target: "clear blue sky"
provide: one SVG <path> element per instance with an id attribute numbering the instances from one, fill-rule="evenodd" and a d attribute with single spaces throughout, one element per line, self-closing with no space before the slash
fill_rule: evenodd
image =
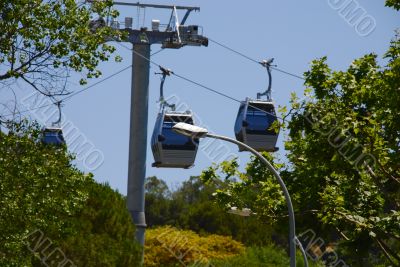
<path id="1" fill-rule="evenodd" d="M 376 29 L 367 36 L 362 36 L 342 18 L 339 11 L 332 8 L 327 0 L 293 1 L 229 1 L 225 0 L 181 1 L 159 1 L 150 3 L 185 5 L 196 5 L 201 7 L 201 12 L 192 13 L 186 24 L 200 24 L 204 30 L 204 35 L 223 43 L 249 56 L 258 60 L 274 57 L 279 68 L 300 75 L 309 69 L 309 64 L 313 59 L 326 56 L 331 67 L 336 70 L 344 70 L 351 64 L 352 60 L 370 52 L 374 52 L 381 56 L 386 50 L 396 28 L 400 26 L 400 14 L 384 6 L 384 0 L 374 1 L 358 0 L 358 4 L 376 21 Z M 127 182 L 130 95 L 131 74 L 128 70 L 67 101 L 63 110 L 66 116 L 92 144 L 104 154 L 104 163 L 94 171 L 95 179 L 101 182 L 106 181 L 125 195 Z M 267 86 L 267 78 L 265 69 L 210 42 L 209 47 L 187 47 L 177 50 L 165 50 L 151 58 L 157 63 L 171 69 L 177 73 L 237 98 L 253 97 Z M 188 105 L 205 126 L 214 132 L 233 137 L 233 125 L 239 104 L 211 93 L 175 77 L 169 77 L 165 85 L 165 94 L 176 96 Z M 199 149 L 195 167 L 189 170 L 173 169 L 159 169 L 151 167 L 153 157 L 149 145 L 147 153 L 147 176 L 155 175 L 167 181 L 170 186 L 174 187 L 192 175 L 198 175 L 214 161 L 210 157 L 210 147 L 206 150 L 204 144 Z M 304 89 L 302 81 L 273 70 L 273 98 L 278 105 L 287 105 L 291 92 L 296 92 L 301 95 Z M 148 135 L 151 135 L 158 109 L 159 76 L 152 74 L 158 70 L 153 67 L 151 71 L 150 83 Z M 107 62 L 100 65 L 105 77 L 132 63 L 130 51 L 116 44 L 117 53 L 123 57 L 123 63 Z M 165 24 L 170 12 L 151 9 L 146 10 L 146 26 L 150 27 L 150 19 L 159 19 Z M 137 21 L 137 8 L 122 7 L 121 12 L 121 21 L 126 16 L 132 16 Z M 242 152 L 240 158 L 242 166 L 248 159 L 249 155 Z M 230 152 L 238 154 L 236 147 L 228 145 Z M 282 141 L 285 137 L 281 134 L 279 145 L 284 156 Z M 160 45 L 153 45 L 152 52 L 159 51 Z M 70 90 L 80 90 L 79 86 L 71 85 Z"/>

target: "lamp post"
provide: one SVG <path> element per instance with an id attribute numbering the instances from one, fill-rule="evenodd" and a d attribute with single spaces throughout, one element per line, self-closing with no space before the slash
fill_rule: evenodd
<path id="1" fill-rule="evenodd" d="M 209 133 L 207 129 L 189 124 L 180 122 L 173 126 L 173 130 L 178 133 L 188 136 L 199 138 L 203 138 L 207 137 L 222 140 L 233 143 L 237 145 L 250 152 L 261 160 L 273 174 L 276 178 L 284 194 L 287 204 L 289 215 L 289 236 L 290 258 L 290 267 L 296 267 L 296 243 L 298 243 L 302 252 L 304 261 L 306 266 L 308 266 L 307 258 L 301 244 L 298 240 L 295 235 L 295 220 L 293 208 L 290 196 L 285 184 L 277 171 L 270 162 L 265 159 L 261 154 L 251 147 L 241 142 L 234 139 L 228 137 L 215 134 Z"/>

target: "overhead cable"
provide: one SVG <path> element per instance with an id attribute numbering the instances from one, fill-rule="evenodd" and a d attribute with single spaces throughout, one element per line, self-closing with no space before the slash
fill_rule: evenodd
<path id="1" fill-rule="evenodd" d="M 208 40 L 230 51 L 238 55 L 243 57 L 248 60 L 258 64 L 262 64 L 263 63 L 250 57 L 230 47 L 215 40 L 208 38 Z M 305 80 L 304 77 L 297 75 L 281 69 L 273 66 L 271 66 L 271 69 L 273 69 L 277 71 L 291 76 L 302 80 Z"/>
<path id="2" fill-rule="evenodd" d="M 62 101 L 66 101 L 79 94 L 113 77 L 132 67 L 132 65 L 130 65 L 98 81 L 93 84 L 88 86 L 69 95 L 60 100 L 60 102 Z M 40 109 L 54 104 L 53 102 L 51 103 L 45 104 L 37 107 L 31 108 L 16 112 L 20 114 Z M 3 115 L 3 117 L 13 116 L 16 113 L 9 113 L 11 114 Z"/>

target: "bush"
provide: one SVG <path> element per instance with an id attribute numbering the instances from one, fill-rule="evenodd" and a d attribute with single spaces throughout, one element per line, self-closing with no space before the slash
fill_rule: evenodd
<path id="1" fill-rule="evenodd" d="M 234 267 L 238 266 L 255 267 L 263 266 L 274 267 L 285 267 L 289 266 L 289 258 L 287 254 L 284 250 L 273 245 L 262 247 L 250 247 L 246 249 L 245 253 L 228 259 L 222 260 L 213 260 L 212 263 L 215 267 Z M 297 264 L 296 265 L 300 267 L 304 266 L 304 262 L 302 256 L 298 252 L 296 260 Z M 309 260 L 309 266 L 324 266 L 317 263 L 314 263 Z"/>
<path id="2" fill-rule="evenodd" d="M 213 263 L 216 267 L 225 267 L 244 266 L 248 267 L 265 266 L 289 266 L 289 261 L 288 257 L 284 251 L 273 246 L 268 246 L 266 247 L 253 247 L 247 248 L 244 254 L 225 260 L 214 260 Z"/>
<path id="3" fill-rule="evenodd" d="M 192 231 L 184 230 L 179 230 L 170 226 L 148 229 L 146 236 L 145 255 L 145 267 L 161 266 L 168 267 L 172 266 L 191 265 L 208 264 L 211 259 L 225 260 L 229 258 L 240 254 L 245 251 L 244 246 L 230 237 L 216 235 L 200 236 Z"/>

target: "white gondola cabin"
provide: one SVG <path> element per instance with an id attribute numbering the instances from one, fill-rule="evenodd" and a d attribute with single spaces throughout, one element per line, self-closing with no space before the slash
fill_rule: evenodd
<path id="1" fill-rule="evenodd" d="M 62 101 L 58 101 L 54 103 L 57 106 L 58 110 L 58 120 L 52 123 L 52 127 L 45 127 L 42 131 L 42 141 L 44 144 L 57 146 L 61 146 L 66 144 L 61 126 L 61 121 L 62 117 L 61 110 L 61 105 Z"/>
<path id="2" fill-rule="evenodd" d="M 193 166 L 197 152 L 199 142 L 199 138 L 193 138 L 182 135 L 173 131 L 172 128 L 177 122 L 182 122 L 194 125 L 192 112 L 187 112 L 165 111 L 165 109 L 159 113 L 155 125 L 151 141 L 152 150 L 155 161 L 153 167 L 187 168 Z"/>
<path id="3" fill-rule="evenodd" d="M 60 127 L 47 127 L 42 130 L 42 142 L 45 144 L 51 145 L 60 146 L 65 144 L 65 141 L 62 130 Z"/>
<path id="4" fill-rule="evenodd" d="M 235 134 L 237 140 L 246 144 L 258 151 L 264 151 L 273 152 L 279 150 L 276 146 L 278 136 L 278 132 L 271 128 L 271 126 L 277 119 L 273 102 L 265 100 L 252 100 L 248 98 L 241 103 L 239 109 L 234 128 Z M 243 151 L 240 146 L 238 151 Z"/>

